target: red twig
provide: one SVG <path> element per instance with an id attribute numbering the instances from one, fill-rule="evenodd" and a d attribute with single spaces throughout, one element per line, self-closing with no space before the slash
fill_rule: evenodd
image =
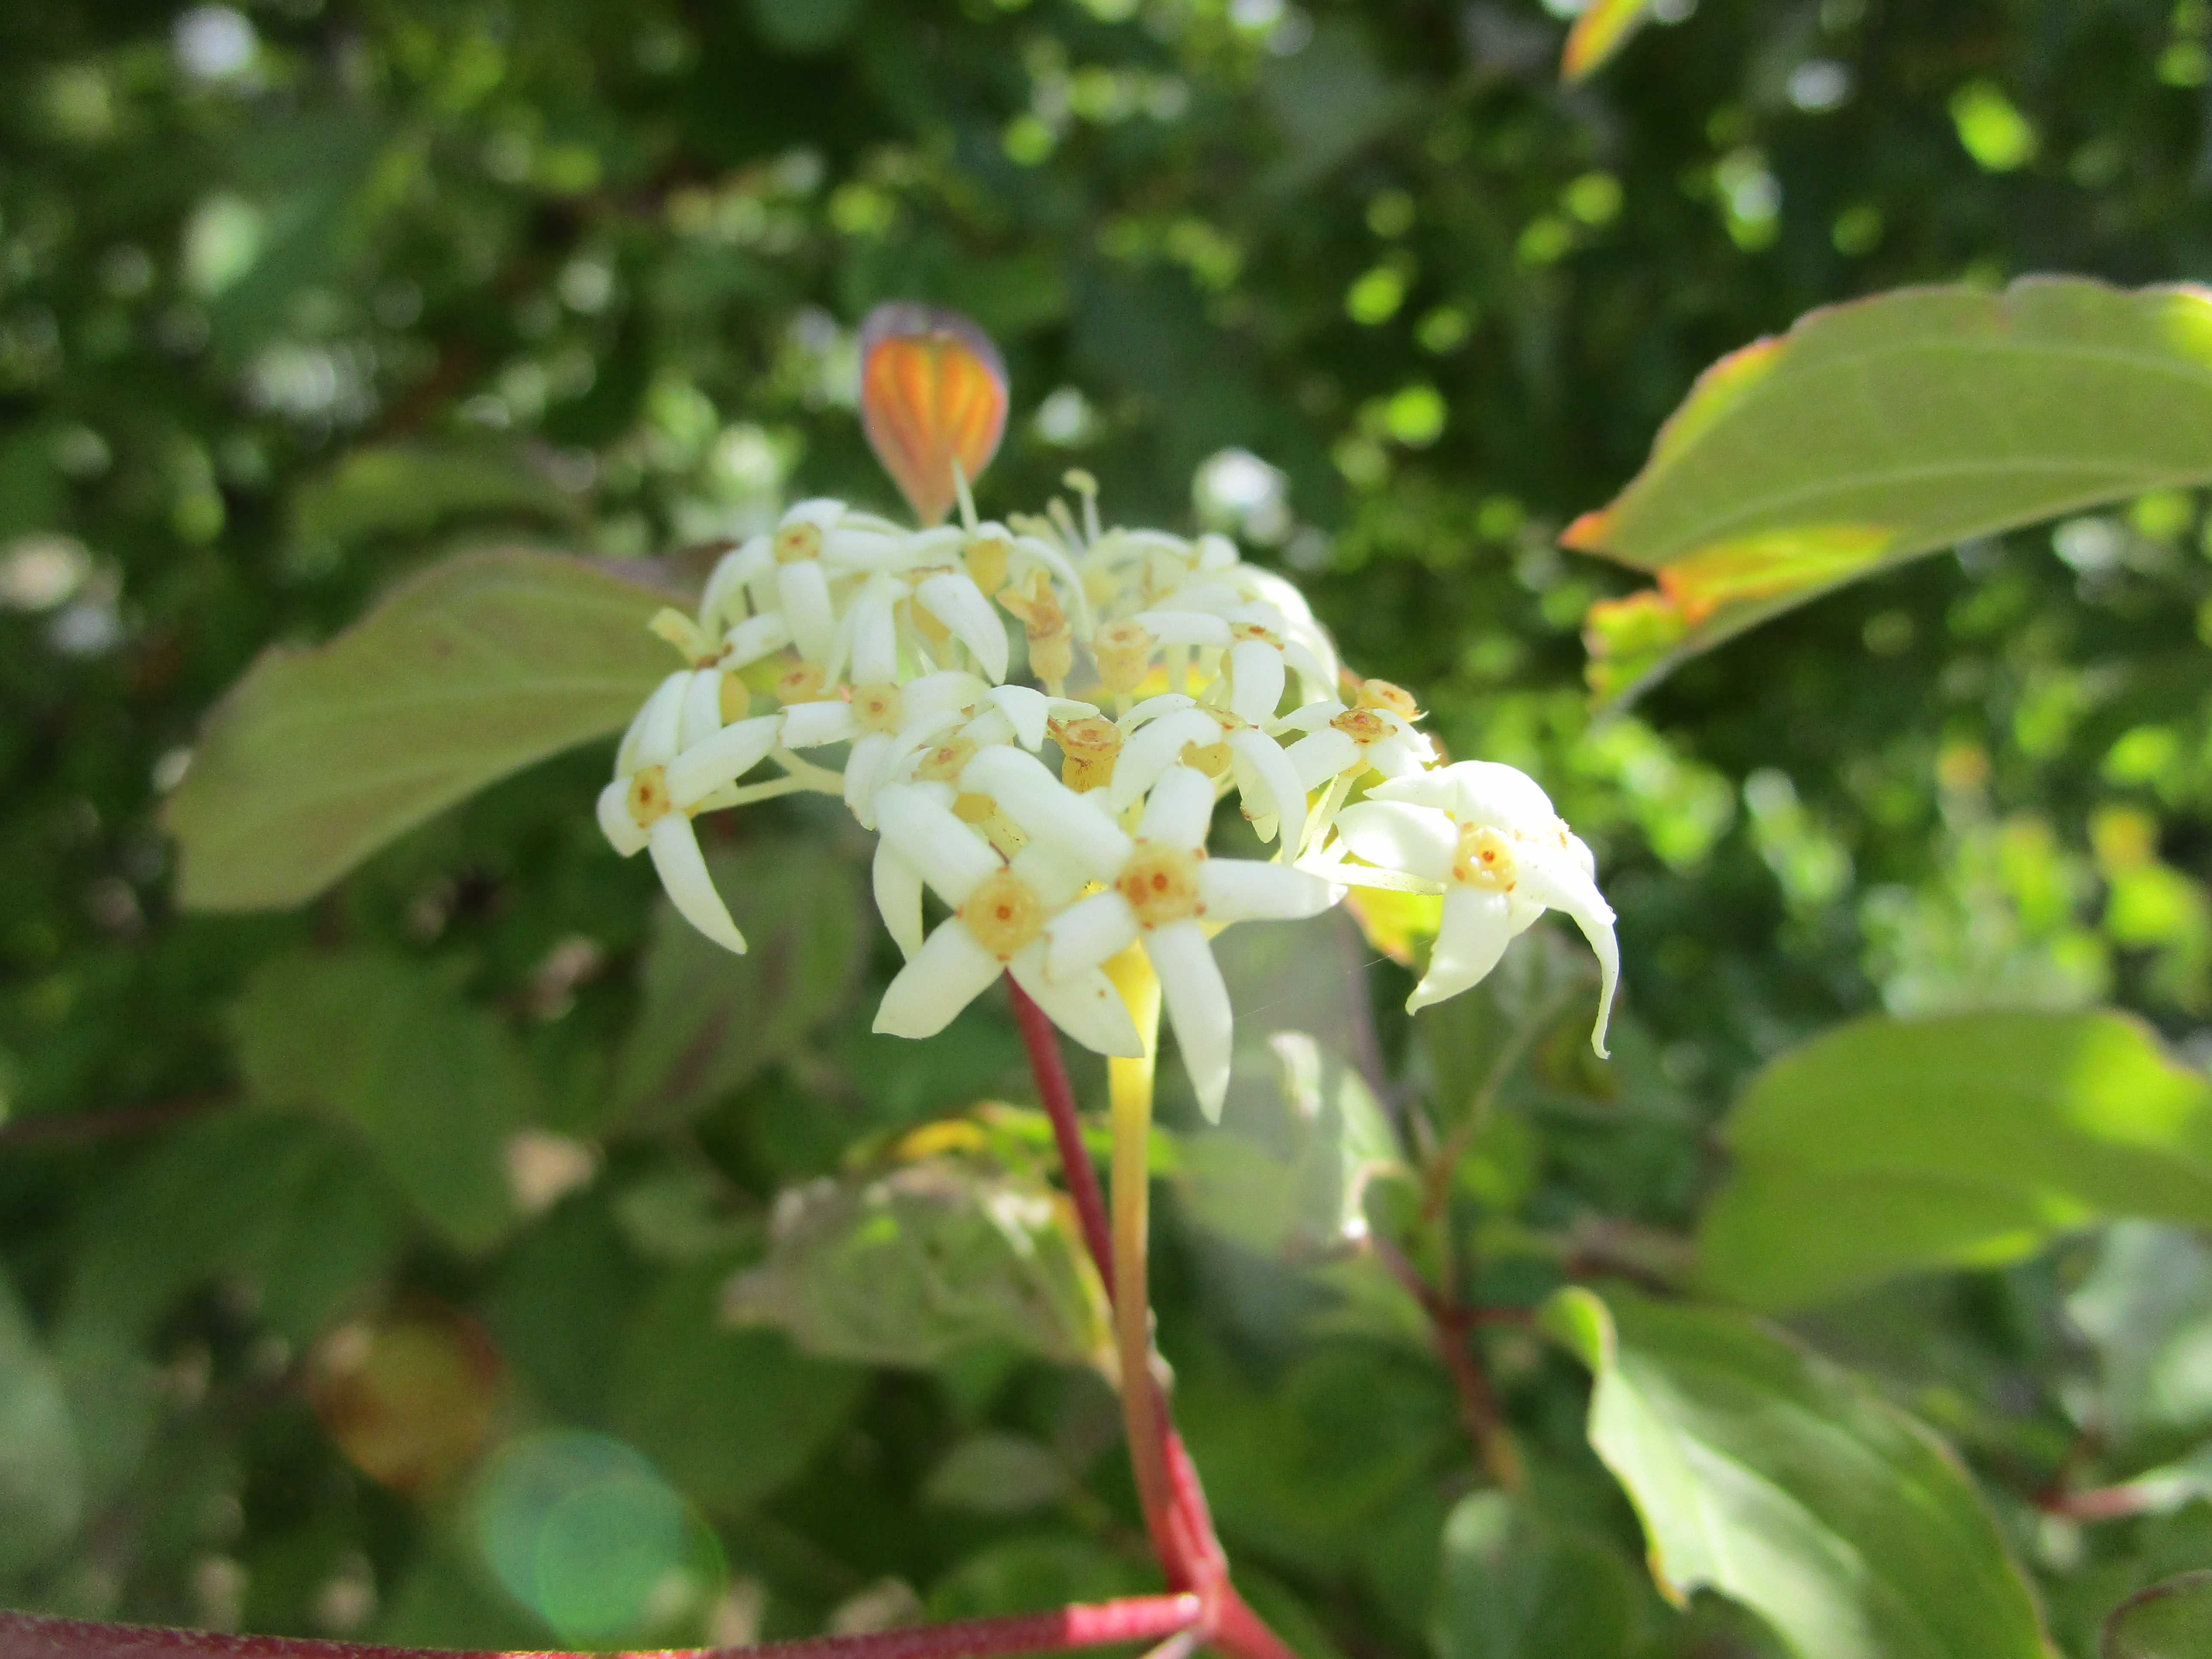
<path id="1" fill-rule="evenodd" d="M 1377 1237 L 1370 1241 L 1379 1260 L 1418 1301 L 1431 1322 L 1433 1343 L 1458 1393 L 1463 1428 L 1486 1471 L 1500 1487 L 1516 1492 L 1526 1488 L 1526 1468 L 1506 1431 L 1494 1388 L 1472 1341 L 1471 1332 L 1476 1324 L 1495 1320 L 1504 1310 L 1476 1310 L 1448 1300 L 1432 1286 L 1391 1241 Z"/>
<path id="2" fill-rule="evenodd" d="M 1051 1122 L 1066 1179 L 1086 1243 L 1110 1298 L 1115 1289 L 1110 1230 L 1103 1196 L 1096 1169 L 1083 1142 L 1076 1102 L 1060 1053 L 1056 1030 L 1046 1012 L 1008 976 L 1006 982 L 1044 1109 Z"/>
<path id="3" fill-rule="evenodd" d="M 747 1659 L 983 1659 L 1040 1650 L 1066 1650 L 1126 1642 L 1154 1640 L 1195 1627 L 1206 1612 L 1198 1595 L 1184 1594 L 1128 1598 L 1103 1603 L 1073 1605 L 1046 1613 L 950 1622 L 864 1634 L 805 1638 L 742 1648 L 667 1650 L 667 1659 L 742 1655 Z M 503 1659 L 501 1656 L 270 1637 L 238 1636 L 0 1613 L 0 1659 Z M 538 1659 L 571 1659 L 571 1656 L 539 1656 Z"/>

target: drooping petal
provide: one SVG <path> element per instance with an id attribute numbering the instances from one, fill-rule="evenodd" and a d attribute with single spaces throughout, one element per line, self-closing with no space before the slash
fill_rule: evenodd
<path id="1" fill-rule="evenodd" d="M 747 946 L 710 878 L 690 820 L 680 811 L 671 811 L 655 821 L 648 832 L 648 848 L 663 886 L 678 911 L 705 937 L 734 952 L 743 954 Z"/>
<path id="2" fill-rule="evenodd" d="M 1361 758 L 1361 747 L 1348 735 L 1325 724 L 1291 744 L 1285 752 L 1300 782 L 1310 790 L 1354 766 Z"/>
<path id="3" fill-rule="evenodd" d="M 1211 858 L 1199 866 L 1198 884 L 1202 918 L 1206 922 L 1223 924 L 1255 920 L 1302 920 L 1321 913 L 1334 903 L 1342 891 L 1320 878 L 1286 866 L 1261 860 Z"/>
<path id="4" fill-rule="evenodd" d="M 1204 847 L 1216 801 L 1212 781 L 1190 767 L 1174 766 L 1165 769 L 1152 788 L 1135 833 L 1145 842 L 1194 852 Z"/>
<path id="5" fill-rule="evenodd" d="M 1286 680 L 1282 650 L 1261 640 L 1239 641 L 1230 650 L 1231 708 L 1242 718 L 1258 726 L 1272 721 L 1281 701 Z"/>
<path id="6" fill-rule="evenodd" d="M 957 817 L 936 792 L 913 785 L 890 785 L 878 790 L 874 802 L 879 833 L 947 903 L 955 907 L 964 902 L 978 884 L 1001 868 L 1003 861 L 981 835 Z"/>
<path id="7" fill-rule="evenodd" d="M 625 745 L 630 750 L 629 771 L 654 765 L 665 765 L 678 753 L 684 703 L 691 678 L 690 671 L 680 671 L 664 680 L 646 703 L 635 725 L 635 741 Z"/>
<path id="8" fill-rule="evenodd" d="M 1303 844 L 1308 807 L 1305 787 L 1284 750 L 1272 737 L 1255 727 L 1232 732 L 1228 740 L 1233 754 L 1254 770 L 1268 799 L 1247 803 L 1279 817 L 1282 844 L 1294 854 Z"/>
<path id="9" fill-rule="evenodd" d="M 911 959 L 923 945 L 922 879 L 914 866 L 902 858 L 888 841 L 878 840 L 872 867 L 872 884 L 875 903 L 888 931 L 905 958 Z"/>
<path id="10" fill-rule="evenodd" d="M 792 643 L 787 620 L 781 611 L 769 611 L 730 627 L 725 635 L 724 668 L 734 672 Z"/>
<path id="11" fill-rule="evenodd" d="M 1539 848 L 1522 850 L 1516 896 L 1522 896 L 1571 916 L 1598 957 L 1601 972 L 1601 1005 L 1593 1034 L 1593 1046 L 1601 1057 L 1608 1054 L 1603 1042 L 1619 976 L 1620 963 L 1614 913 L 1583 869 L 1573 847 Z"/>
<path id="12" fill-rule="evenodd" d="M 1097 792 L 1079 795 L 1062 784 L 1039 760 L 1015 748 L 997 747 L 979 751 L 963 769 L 961 787 L 991 796 L 1009 817 L 1033 837 L 1059 845 L 1103 880 L 1120 870 L 1131 853 L 1131 842 L 1100 806 L 1091 804 Z"/>
<path id="13" fill-rule="evenodd" d="M 993 682 L 1004 681 L 1008 669 L 1010 644 L 1004 621 L 969 575 L 956 572 L 941 572 L 923 580 L 915 591 L 915 599 L 972 653 Z"/>
<path id="14" fill-rule="evenodd" d="M 1445 893 L 1439 930 L 1426 973 L 1406 1006 L 1409 1014 L 1468 989 L 1486 976 L 1497 964 L 1513 935 L 1507 897 L 1503 892 L 1466 885 L 1454 885 Z"/>
<path id="15" fill-rule="evenodd" d="M 1066 980 L 1098 966 L 1136 940 L 1140 928 L 1134 911 L 1121 894 L 1109 889 L 1076 902 L 1048 924 L 1043 933 L 1046 973 L 1055 980 Z"/>
<path id="16" fill-rule="evenodd" d="M 1166 769 L 1176 764 L 1186 748 L 1194 743 L 1204 747 L 1221 739 L 1221 726 L 1212 714 L 1194 708 L 1169 713 L 1148 723 L 1127 738 L 1115 758 L 1114 773 L 1108 787 L 1109 800 L 1117 813 L 1146 792 Z"/>
<path id="17" fill-rule="evenodd" d="M 602 788 L 596 803 L 596 813 L 599 827 L 614 849 L 623 857 L 630 857 L 647 846 L 647 830 L 639 826 L 628 807 L 629 782 L 619 777 Z"/>
<path id="18" fill-rule="evenodd" d="M 718 787 L 733 782 L 764 759 L 778 744 L 784 719 L 781 714 L 753 717 L 720 729 L 704 740 L 688 748 L 666 767 L 666 780 L 671 800 L 678 808 L 690 808 Z"/>
<path id="19" fill-rule="evenodd" d="M 956 918 L 941 923 L 889 985 L 872 1025 L 875 1032 L 918 1039 L 934 1036 L 1002 974 L 1002 963 L 976 941 L 967 927 Z"/>
<path id="20" fill-rule="evenodd" d="M 1450 819 L 1439 809 L 1411 805 L 1395 800 L 1376 800 L 1371 798 L 1343 809 L 1336 821 L 1337 832 L 1355 855 L 1370 864 L 1437 883 L 1449 879 L 1458 841 Z"/>
<path id="21" fill-rule="evenodd" d="M 890 733 L 872 731 L 854 740 L 848 756 L 844 775 L 843 799 L 862 829 L 875 829 L 872 803 L 883 757 L 895 739 Z"/>
<path id="22" fill-rule="evenodd" d="M 1203 927 L 1194 920 L 1153 929 L 1144 936 L 1144 947 L 1160 982 L 1163 1003 L 1201 1109 L 1209 1122 L 1218 1123 L 1230 1077 L 1233 1037 L 1232 1012 L 1228 993 Z"/>
<path id="23" fill-rule="evenodd" d="M 1132 1058 L 1142 1057 L 1145 1048 L 1121 997 L 1106 975 L 1096 967 L 1059 981 L 1048 978 L 1042 970 L 1043 943 L 1040 939 L 1013 956 L 1006 970 L 1060 1029 L 1083 1046 L 1098 1054 Z"/>
<path id="24" fill-rule="evenodd" d="M 853 740 L 860 731 L 851 704 L 840 698 L 790 704 L 783 712 L 782 744 L 791 749 L 805 749 Z"/>
<path id="25" fill-rule="evenodd" d="M 1051 700 L 1041 692 L 1029 687 L 1001 684 L 991 689 L 988 699 L 1006 717 L 1012 727 L 1018 742 L 1024 748 L 1034 751 L 1042 745 L 1051 714 Z"/>
<path id="26" fill-rule="evenodd" d="M 794 644 L 808 662 L 825 663 L 832 649 L 836 623 L 825 573 L 818 559 L 803 559 L 775 566 L 775 577 L 779 602 Z"/>

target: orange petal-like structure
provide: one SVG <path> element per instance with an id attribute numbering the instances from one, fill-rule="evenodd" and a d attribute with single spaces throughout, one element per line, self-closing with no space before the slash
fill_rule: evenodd
<path id="1" fill-rule="evenodd" d="M 908 301 L 878 305 L 865 319 L 861 333 L 861 409 L 866 432 L 873 449 L 925 526 L 943 521 L 957 499 L 954 463 L 970 482 L 988 465 L 1003 435 L 1008 405 L 1007 380 L 1000 354 L 980 328 L 956 313 Z"/>

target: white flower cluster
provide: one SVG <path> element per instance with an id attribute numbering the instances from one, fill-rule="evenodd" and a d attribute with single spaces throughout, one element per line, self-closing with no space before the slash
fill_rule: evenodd
<path id="1" fill-rule="evenodd" d="M 824 499 L 794 505 L 778 526 L 721 559 L 693 617 L 665 610 L 653 623 L 687 659 L 650 696 L 623 738 L 598 818 L 618 853 L 649 852 L 673 903 L 704 934 L 735 951 L 746 948 L 702 860 L 693 817 L 799 789 L 836 793 L 878 838 L 872 888 L 885 925 L 908 960 L 883 1000 L 874 1029 L 913 1038 L 934 1035 L 1003 972 L 1077 1041 L 1107 1055 L 1140 1054 L 1139 1035 L 1102 964 L 1134 944 L 1149 957 L 1200 1103 L 1217 1115 L 1229 1079 L 1232 1014 L 1209 937 L 1236 921 L 1310 917 L 1358 884 L 1444 894 L 1441 934 L 1410 1009 L 1455 994 L 1484 977 L 1511 938 L 1549 907 L 1576 919 L 1603 966 L 1599 1051 L 1618 969 L 1610 911 L 1594 884 L 1592 859 L 1532 780 L 1502 764 L 1441 764 L 1412 698 L 1396 686 L 1340 674 L 1331 642 L 1289 582 L 1242 561 L 1228 540 L 1100 526 L 1090 480 L 1076 473 L 1082 520 L 1057 500 L 1047 517 L 980 523 L 963 495 L 961 523 L 915 531 Z M 1233 791 L 1272 860 L 1209 857 L 1206 842 L 1217 801 Z M 1030 686 L 1014 683 L 1016 623 Z M 925 888 L 947 912 L 926 933 Z M 801 754 L 841 749 L 834 770 Z"/>

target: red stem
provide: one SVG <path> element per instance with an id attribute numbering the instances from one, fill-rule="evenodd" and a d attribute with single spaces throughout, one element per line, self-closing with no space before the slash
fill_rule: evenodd
<path id="1" fill-rule="evenodd" d="M 1115 1291 L 1110 1226 L 1097 1173 L 1083 1140 L 1076 1102 L 1062 1058 L 1056 1031 L 1048 1014 L 1008 975 L 1006 982 L 1042 1103 L 1053 1128 L 1066 1179 L 1086 1243 L 1110 1299 Z"/>
<path id="2" fill-rule="evenodd" d="M 748 1659 L 984 1659 L 1041 1650 L 1065 1650 L 1168 1637 L 1196 1626 L 1206 1612 L 1200 1597 L 1187 1594 L 1134 1597 L 1104 1603 L 1073 1605 L 1045 1613 L 957 1621 L 865 1634 L 804 1638 L 734 1649 L 669 1650 L 668 1659 L 679 1656 L 744 1655 Z M 261 1636 L 238 1636 L 0 1613 L 0 1659 L 502 1659 L 501 1656 Z M 585 1659 L 584 1656 L 534 1656 L 532 1659 Z"/>

